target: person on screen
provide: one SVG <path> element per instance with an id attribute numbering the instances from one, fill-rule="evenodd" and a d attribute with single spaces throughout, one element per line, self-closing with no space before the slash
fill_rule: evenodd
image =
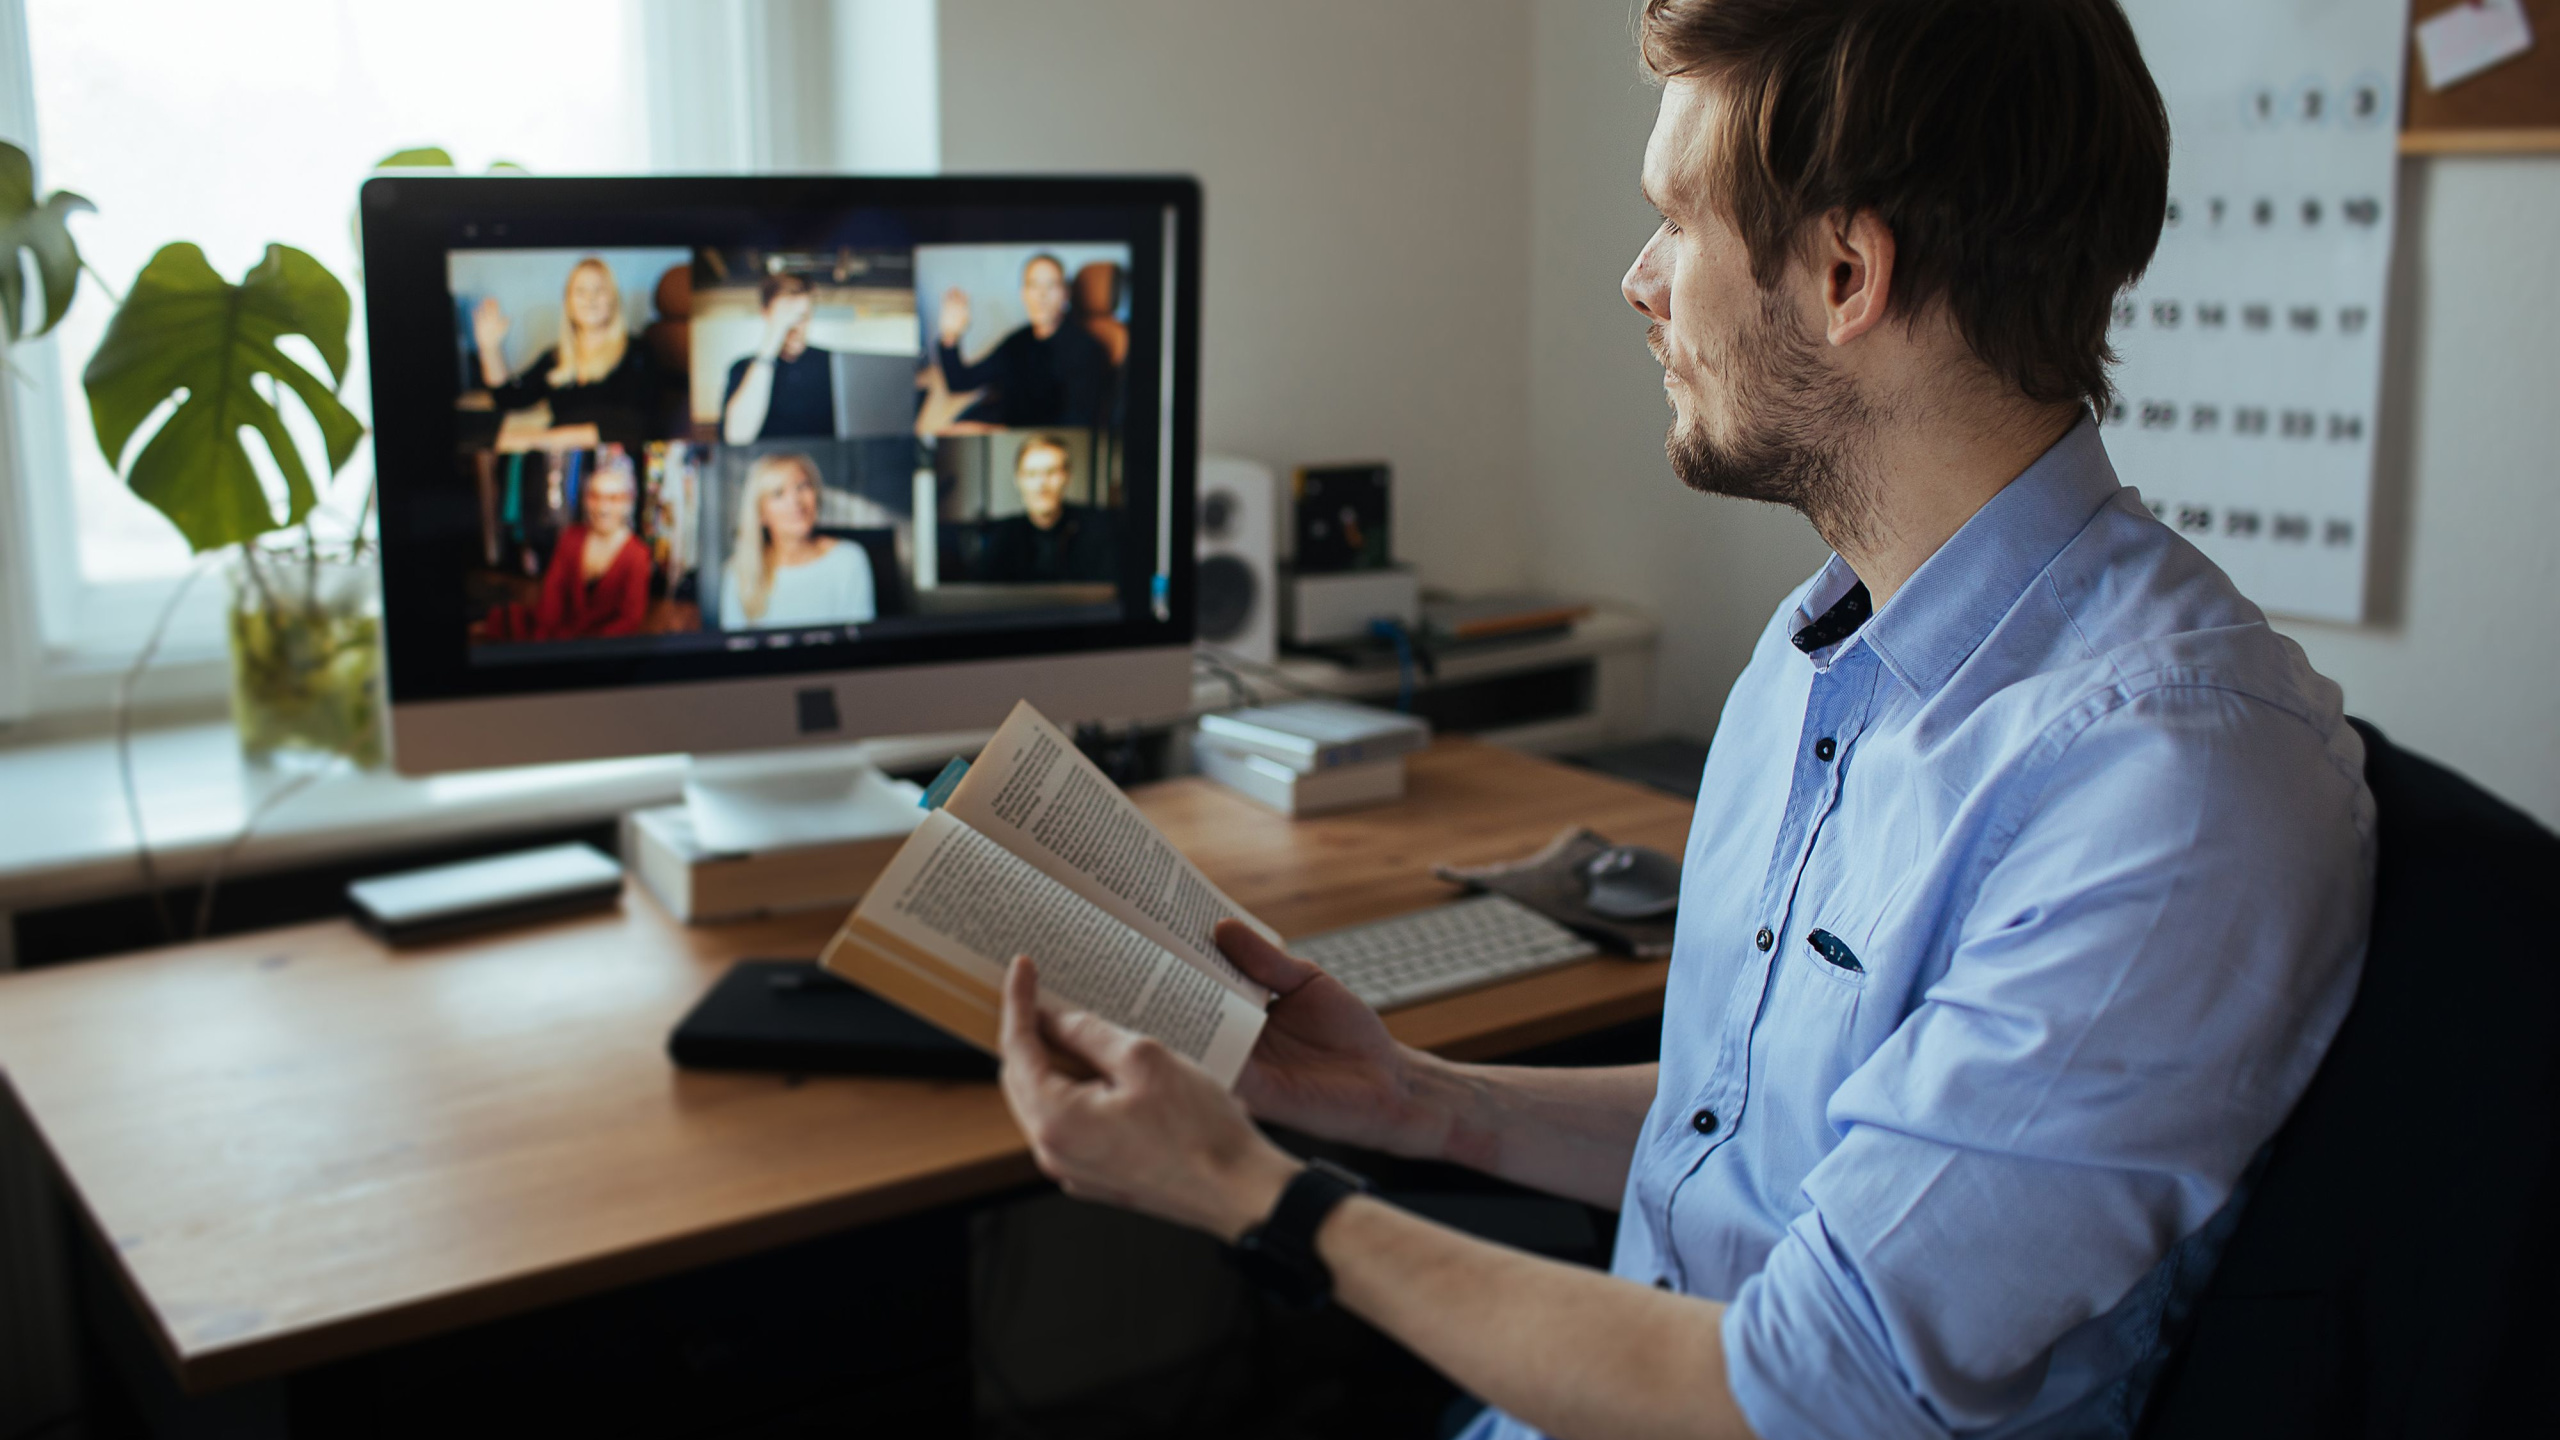
<path id="1" fill-rule="evenodd" d="M 1069 285 L 1064 265 L 1054 256 L 1042 252 L 1028 259 L 1021 274 L 1021 299 L 1027 320 L 977 363 L 966 362 L 957 348 L 971 324 L 971 305 L 966 292 L 956 286 L 945 290 L 938 317 L 936 367 L 949 392 L 985 391 L 961 419 L 1009 427 L 1060 425 L 1096 428 L 1106 423 L 1113 365 L 1104 345 L 1083 327 L 1069 324 Z"/>
<path id="2" fill-rule="evenodd" d="M 759 289 L 765 330 L 755 352 L 731 365 L 724 392 L 721 436 L 727 443 L 741 445 L 768 439 L 832 437 L 835 425 L 830 351 L 809 344 L 807 331 L 815 306 L 814 290 L 807 278 L 793 274 L 768 275 Z"/>
<path id="3" fill-rule="evenodd" d="M 736 539 L 723 576 L 720 615 L 723 628 L 736 629 L 863 623 L 876 618 L 875 582 L 869 558 L 860 544 L 816 534 L 821 479 L 816 464 L 803 453 L 761 455 L 749 467 L 739 507 Z"/>
<path id="4" fill-rule="evenodd" d="M 610 637 L 639 634 L 646 618 L 653 567 L 648 548 L 634 533 L 633 522 L 638 496 L 633 466 L 626 456 L 610 450 L 581 487 L 579 522 L 563 527 L 537 600 L 530 639 L 551 641 Z"/>
<path id="5" fill-rule="evenodd" d="M 1115 520 L 1107 511 L 1067 503 L 1065 496 L 1073 481 L 1073 456 L 1065 439 L 1044 432 L 1027 438 L 1017 453 L 1014 478 L 1025 512 L 998 521 L 989 537 L 985 560 L 988 580 L 1033 583 L 1112 582 L 1119 578 Z"/>
<path id="6" fill-rule="evenodd" d="M 512 323 L 494 296 L 482 298 L 473 315 L 473 336 L 480 376 L 499 412 L 519 412 L 548 403 L 552 426 L 535 442 L 549 449 L 580 448 L 603 444 L 639 444 L 650 438 L 658 388 L 645 347 L 634 344 L 625 324 L 621 288 L 608 264 L 591 256 L 573 265 L 563 291 L 561 341 L 540 354 L 521 375 L 510 375 L 502 349 Z"/>

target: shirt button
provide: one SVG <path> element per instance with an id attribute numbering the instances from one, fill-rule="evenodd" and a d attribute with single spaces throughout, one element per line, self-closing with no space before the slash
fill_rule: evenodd
<path id="1" fill-rule="evenodd" d="M 1711 1109 L 1699 1109 L 1692 1117 L 1693 1128 L 1702 1135 L 1711 1135 L 1718 1127 L 1718 1118 Z"/>
<path id="2" fill-rule="evenodd" d="M 1672 1281 L 1668 1276 L 1659 1276 L 1653 1283 L 1655 1288 L 1665 1291 L 1671 1291 L 1674 1287 Z"/>
<path id="3" fill-rule="evenodd" d="M 1829 762 L 1837 752 L 1834 739 L 1830 737 L 1819 738 L 1814 747 L 1814 753 L 1818 761 Z"/>
<path id="4" fill-rule="evenodd" d="M 1769 951 L 1775 941 L 1772 932 L 1764 927 L 1757 932 L 1755 939 L 1756 948 L 1763 952 Z"/>

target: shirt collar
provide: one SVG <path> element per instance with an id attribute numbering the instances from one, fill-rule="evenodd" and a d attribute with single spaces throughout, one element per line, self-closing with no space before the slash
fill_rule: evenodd
<path id="1" fill-rule="evenodd" d="M 1813 659 L 1818 669 L 1827 668 L 1827 653 L 1855 634 L 1872 615 L 1872 601 L 1866 587 L 1836 554 L 1828 561 L 1800 602 L 1789 642 L 1798 650 Z"/>
<path id="2" fill-rule="evenodd" d="M 1923 696 L 1934 694 L 2017 602 L 2031 583 L 2121 487 L 2092 418 L 2086 417 L 1988 502 L 1948 539 L 1856 633 L 1901 681 Z M 1845 562 L 1834 556 L 1805 594 L 1794 629 L 1803 629 L 1858 584 Z"/>

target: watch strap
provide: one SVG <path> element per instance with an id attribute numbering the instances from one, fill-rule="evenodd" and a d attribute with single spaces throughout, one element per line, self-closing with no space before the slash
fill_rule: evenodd
<path id="1" fill-rule="evenodd" d="M 1237 1248 L 1249 1271 L 1276 1299 L 1293 1308 L 1311 1309 L 1321 1305 L 1331 1295 L 1332 1277 L 1317 1251 L 1316 1234 L 1326 1218 L 1343 1200 L 1371 1189 L 1365 1178 L 1328 1160 L 1311 1160 L 1284 1188 L 1269 1217 L 1240 1238 Z"/>

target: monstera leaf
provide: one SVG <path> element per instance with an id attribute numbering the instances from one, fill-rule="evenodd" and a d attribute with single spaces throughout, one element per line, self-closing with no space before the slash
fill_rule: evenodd
<path id="1" fill-rule="evenodd" d="M 373 168 L 377 170 L 405 168 L 429 168 L 452 169 L 455 163 L 449 152 L 438 146 L 422 146 L 395 151 L 376 162 Z"/>
<path id="2" fill-rule="evenodd" d="M 334 395 L 347 363 L 350 302 L 343 285 L 306 252 L 274 244 L 236 287 L 220 278 L 195 245 L 177 242 L 161 249 L 143 269 L 83 374 L 99 445 L 136 494 L 166 514 L 199 554 L 300 522 L 317 500 L 309 472 L 270 394 L 289 387 L 310 412 L 323 438 L 331 474 L 345 464 L 365 429 Z M 259 433 L 286 484 L 286 514 L 279 520 L 239 433 L 244 426 Z M 308 338 L 329 370 L 327 383 L 287 355 L 276 343 L 290 333 Z M 156 409 L 174 397 L 179 403 L 125 467 L 124 457 L 135 432 Z M 271 377 L 268 394 L 252 383 L 261 374 Z"/>
<path id="3" fill-rule="evenodd" d="M 421 168 L 453 170 L 458 167 L 449 152 L 439 146 L 422 146 L 395 151 L 375 163 L 374 170 Z M 493 159 L 488 166 L 488 174 L 530 174 L 520 163 L 504 159 Z"/>
<path id="4" fill-rule="evenodd" d="M 71 303 L 81 263 L 77 248 L 66 226 L 70 214 L 95 211 L 93 204 L 78 195 L 59 191 L 39 203 L 36 198 L 32 162 L 24 150 L 0 141 L 0 343 L 46 333 L 58 322 Z M 46 306 L 42 323 L 30 331 L 25 327 L 23 250 L 34 259 Z"/>

